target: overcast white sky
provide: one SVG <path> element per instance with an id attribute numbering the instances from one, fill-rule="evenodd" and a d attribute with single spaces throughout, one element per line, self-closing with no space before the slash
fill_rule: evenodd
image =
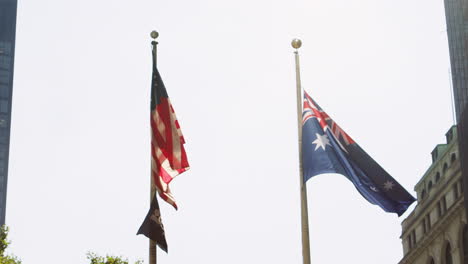
<path id="1" fill-rule="evenodd" d="M 123 1 L 97 1 L 21 0 L 18 7 L 17 38 L 9 178 L 6 220 L 11 229 L 11 251 L 26 263 L 71 264 L 86 263 L 86 251 L 125 256 L 131 260 L 142 259 L 147 263 L 147 238 L 135 234 L 149 208 L 149 173 L 150 167 L 149 100 L 151 73 L 150 30 L 160 31 L 158 65 L 187 141 L 186 148 L 192 169 L 173 180 L 172 188 L 179 205 L 179 212 L 160 202 L 169 246 L 169 255 L 158 250 L 159 264 L 302 263 L 301 249 L 295 79 L 293 50 L 289 44 L 296 36 L 303 40 L 301 51 L 302 85 L 333 119 L 410 192 L 431 163 L 430 153 L 436 144 L 445 142 L 445 133 L 452 124 L 446 27 L 442 0 L 299 0 L 279 1 L 273 0 Z M 368 203 L 345 177 L 338 175 L 321 175 L 308 182 L 311 255 L 312 263 L 396 264 L 402 257 L 401 222 L 409 213 L 400 218 Z"/>

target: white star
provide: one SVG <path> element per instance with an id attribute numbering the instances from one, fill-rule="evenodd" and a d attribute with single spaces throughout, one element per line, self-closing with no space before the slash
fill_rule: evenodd
<path id="1" fill-rule="evenodd" d="M 371 186 L 370 189 L 375 192 L 378 192 L 378 190 L 375 186 Z"/>
<path id="2" fill-rule="evenodd" d="M 317 132 L 316 135 L 317 139 L 316 140 L 312 142 L 312 144 L 316 144 L 315 151 L 320 147 L 325 151 L 326 145 L 330 145 L 330 142 L 327 136 L 325 135 L 319 135 Z"/>
<path id="3" fill-rule="evenodd" d="M 390 181 L 386 181 L 383 186 L 383 188 L 387 191 L 391 190 L 395 185 L 394 183 Z"/>

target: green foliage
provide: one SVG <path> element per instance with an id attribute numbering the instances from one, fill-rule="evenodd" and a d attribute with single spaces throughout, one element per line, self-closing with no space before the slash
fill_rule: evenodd
<path id="1" fill-rule="evenodd" d="M 0 227 L 0 264 L 21 264 L 22 262 L 16 256 L 10 255 L 5 255 L 5 251 L 11 242 L 7 240 L 9 229 L 6 225 L 4 225 Z"/>
<path id="2" fill-rule="evenodd" d="M 7 236 L 9 231 L 9 228 L 5 225 L 4 225 L 0 227 L 0 256 L 4 256 L 4 253 L 6 249 L 10 243 L 11 242 L 7 240 Z"/>
<path id="3" fill-rule="evenodd" d="M 89 263 L 92 264 L 129 264 L 129 263 L 127 259 L 123 259 L 122 257 L 112 256 L 107 255 L 106 257 L 99 256 L 95 253 L 91 252 L 88 252 L 87 255 L 88 260 L 92 261 Z M 143 264 L 143 261 L 139 260 L 134 263 L 135 264 Z"/>
<path id="4" fill-rule="evenodd" d="M 8 255 L 6 256 L 1 256 L 0 259 L 0 264 L 21 264 L 22 262 L 17 257 Z"/>

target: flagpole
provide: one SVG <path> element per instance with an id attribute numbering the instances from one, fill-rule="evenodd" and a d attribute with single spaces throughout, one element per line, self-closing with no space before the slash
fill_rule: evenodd
<path id="1" fill-rule="evenodd" d="M 293 39 L 291 44 L 294 49 L 295 58 L 296 80 L 297 102 L 298 131 L 298 139 L 299 159 L 300 189 L 301 211 L 302 251 L 303 257 L 303 264 L 310 264 L 310 252 L 309 233 L 308 214 L 307 195 L 306 184 L 303 177 L 302 144 L 302 105 L 303 99 L 301 83 L 300 76 L 300 69 L 298 49 L 301 47 L 302 43 L 300 39 Z"/>
<path id="2" fill-rule="evenodd" d="M 149 239 L 149 264 L 157 264 L 157 257 L 156 242 L 151 239 Z M 152 31 L 150 35 L 153 40 L 151 43 L 152 44 L 152 48 L 154 64 L 156 64 L 157 60 L 156 61 L 157 55 L 157 47 L 158 41 L 157 43 L 156 39 L 159 35 L 157 31 Z M 156 189 L 153 177 L 152 178 L 152 173 L 150 173 L 151 182 L 150 187 L 150 204 L 155 194 L 156 196 Z"/>

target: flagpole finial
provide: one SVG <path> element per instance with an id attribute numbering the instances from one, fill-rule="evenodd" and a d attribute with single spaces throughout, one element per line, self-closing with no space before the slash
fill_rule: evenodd
<path id="1" fill-rule="evenodd" d="M 156 38 L 158 38 L 159 34 L 157 31 L 153 30 L 150 34 L 150 35 L 153 40 L 151 43 L 155 46 L 157 44 L 159 43 L 156 41 Z"/>
<path id="2" fill-rule="evenodd" d="M 153 30 L 150 34 L 151 38 L 155 39 L 158 38 L 159 34 L 158 32 Z"/>
<path id="3" fill-rule="evenodd" d="M 294 38 L 296 39 L 293 39 L 291 43 L 292 47 L 296 49 L 296 50 L 300 48 L 302 44 L 302 41 L 300 39 Z"/>

